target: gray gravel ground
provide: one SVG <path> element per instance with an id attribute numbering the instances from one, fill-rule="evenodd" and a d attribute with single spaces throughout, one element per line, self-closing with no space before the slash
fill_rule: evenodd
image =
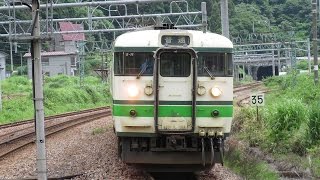
<path id="1" fill-rule="evenodd" d="M 117 156 L 116 137 L 113 132 L 112 125 L 112 121 L 110 117 L 108 117 L 73 128 L 66 131 L 49 137 L 46 141 L 48 162 L 48 177 L 59 177 L 79 174 L 83 174 L 74 179 L 91 179 L 144 180 L 152 179 L 149 175 L 142 170 L 125 164 L 118 160 Z M 35 178 L 36 176 L 35 153 L 35 145 L 29 145 L 5 157 L 4 159 L 0 159 L 0 179 L 14 179 Z M 199 174 L 198 178 L 202 180 L 217 179 L 240 179 L 239 177 L 224 167 L 218 166 L 208 172 L 203 172 Z"/>

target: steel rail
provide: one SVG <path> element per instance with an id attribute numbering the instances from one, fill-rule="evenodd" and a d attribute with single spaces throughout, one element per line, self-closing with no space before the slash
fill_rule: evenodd
<path id="1" fill-rule="evenodd" d="M 249 89 L 253 88 L 254 87 L 260 86 L 264 83 L 260 82 L 253 82 L 255 83 L 246 84 L 236 87 L 235 87 L 233 91 L 234 93 Z"/>
<path id="2" fill-rule="evenodd" d="M 86 115 L 65 121 L 48 125 L 45 127 L 46 135 L 47 136 L 51 135 L 53 134 L 78 125 L 92 121 L 105 117 L 106 117 L 111 115 L 111 110 L 109 109 L 104 110 L 106 111 L 98 111 L 95 113 Z M 23 132 L 23 133 L 16 135 L 11 136 L 13 137 L 2 139 L 0 142 L 0 159 L 7 155 L 8 154 L 29 144 L 35 142 L 36 138 L 34 129 L 32 130 Z"/>
<path id="3" fill-rule="evenodd" d="M 100 107 L 96 108 L 88 109 L 85 110 L 69 112 L 61 114 L 54 115 L 45 117 L 45 121 L 52 120 L 50 119 L 55 119 L 69 116 L 91 112 L 98 110 L 108 109 L 110 107 Z M 12 123 L 0 125 L 0 129 L 4 129 L 7 128 L 21 125 L 26 124 L 33 123 L 34 121 L 34 119 L 28 119 L 30 120 L 26 120 Z"/>

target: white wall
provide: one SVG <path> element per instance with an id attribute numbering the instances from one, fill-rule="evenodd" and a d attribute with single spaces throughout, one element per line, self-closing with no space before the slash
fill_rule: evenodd
<path id="1" fill-rule="evenodd" d="M 61 74 L 64 74 L 70 76 L 71 74 L 71 56 L 51 56 L 53 57 L 49 57 L 49 65 L 42 65 L 42 70 L 43 74 L 49 73 L 49 76 L 53 76 Z M 28 58 L 28 76 L 31 80 L 32 76 L 32 69 L 31 58 Z"/>

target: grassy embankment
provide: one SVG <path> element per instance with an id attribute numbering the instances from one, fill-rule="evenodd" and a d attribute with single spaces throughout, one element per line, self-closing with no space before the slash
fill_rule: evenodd
<path id="1" fill-rule="evenodd" d="M 44 82 L 44 98 L 45 116 L 71 111 L 76 111 L 78 110 L 102 106 L 110 105 L 110 94 L 108 84 L 102 83 L 100 79 L 95 77 L 86 77 L 82 87 L 79 86 L 79 77 L 55 76 L 57 77 L 45 77 Z M 34 112 L 32 96 L 32 81 L 23 76 L 13 76 L 1 82 L 3 95 L 3 108 L 0 114 L 0 124 L 8 123 L 32 118 Z"/>
<path id="2" fill-rule="evenodd" d="M 266 164 L 252 157 L 245 151 L 252 147 L 258 147 L 264 152 L 272 154 L 274 158 L 280 161 L 285 161 L 303 170 L 309 169 L 314 178 L 320 178 L 320 85 L 314 86 L 313 77 L 305 74 L 296 74 L 292 73 L 286 76 L 269 78 L 264 81 L 267 86 L 274 90 L 266 96 L 266 106 L 260 109 L 260 116 L 258 122 L 256 116 L 256 109 L 249 107 L 240 109 L 235 115 L 233 129 L 234 135 L 242 144 L 241 148 L 231 148 L 233 152 L 229 152 L 228 162 L 229 166 L 249 179 L 278 179 L 278 177 L 268 174 L 271 170 L 262 171 Z"/>

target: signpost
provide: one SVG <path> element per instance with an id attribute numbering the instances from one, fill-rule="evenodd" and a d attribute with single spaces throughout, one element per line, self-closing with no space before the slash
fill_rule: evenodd
<path id="1" fill-rule="evenodd" d="M 259 120 L 259 112 L 258 107 L 260 106 L 264 106 L 265 104 L 264 94 L 262 93 L 260 94 L 252 94 L 250 97 L 250 102 L 251 106 L 256 106 L 257 112 L 257 123 Z"/>

